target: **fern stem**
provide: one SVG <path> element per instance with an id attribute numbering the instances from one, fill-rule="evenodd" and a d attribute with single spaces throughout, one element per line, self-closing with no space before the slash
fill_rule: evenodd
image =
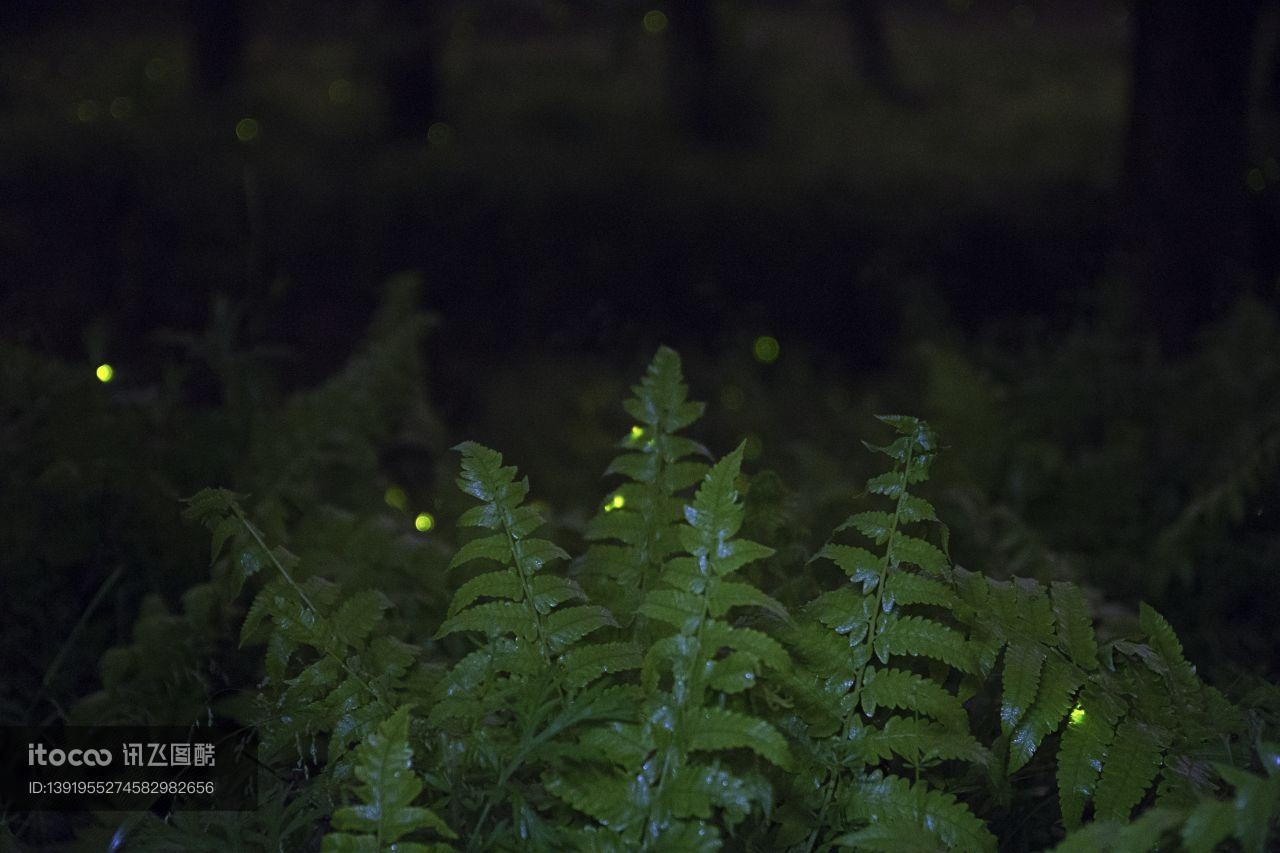
<path id="1" fill-rule="evenodd" d="M 286 581 L 299 596 L 304 605 L 319 617 L 320 612 L 301 586 L 276 556 L 252 524 L 247 519 L 238 505 L 232 504 L 232 510 L 236 517 Z M 327 649 L 324 653 L 338 663 L 347 673 L 352 678 L 372 696 L 374 700 L 385 707 L 387 703 L 368 681 L 353 669 L 344 658 Z"/>
<path id="2" fill-rule="evenodd" d="M 40 688 L 30 702 L 24 717 L 29 719 L 41 700 L 48 691 L 67 654 L 73 646 L 90 618 L 110 590 L 120 578 L 123 569 L 117 566 L 103 582 L 85 608 L 63 644 L 43 675 Z M 59 714 L 65 721 L 66 715 L 58 703 L 53 703 Z"/>
<path id="3" fill-rule="evenodd" d="M 826 815 L 831 803 L 834 799 L 840 782 L 840 777 L 827 777 L 831 784 L 824 784 L 824 797 L 822 805 L 818 813 L 814 828 L 807 841 L 805 849 L 806 853 L 812 853 L 818 841 L 822 828 L 825 824 Z"/>
<path id="4" fill-rule="evenodd" d="M 676 715 L 673 727 L 674 750 L 671 744 L 665 749 L 650 806 L 649 818 L 642 828 L 642 843 L 645 850 L 652 849 L 649 843 L 655 835 L 649 829 L 665 821 L 666 817 L 659 808 L 665 781 L 671 778 L 679 771 L 688 752 L 688 735 L 687 712 L 690 707 L 697 708 L 703 705 L 705 658 L 705 630 L 710 612 L 709 583 L 704 583 L 701 595 L 702 611 L 696 630 L 696 653 L 699 657 L 688 668 L 688 682 L 675 706 Z M 704 555 L 699 558 L 699 568 L 705 582 L 710 580 L 709 556 Z"/>
<path id="5" fill-rule="evenodd" d="M 877 597 L 868 628 L 866 642 L 873 643 L 876 636 L 876 626 L 882 611 L 887 577 L 892 564 L 894 540 L 906 495 L 914 442 L 908 442 L 899 480 L 899 492 L 890 526 L 877 586 Z M 824 801 L 818 816 L 817 827 L 810 835 L 805 849 L 807 853 L 811 853 L 814 849 L 829 806 L 841 777 L 829 772 L 823 786 L 825 790 Z M 852 717 L 856 714 L 867 671 L 873 657 L 869 656 L 867 662 L 859 669 L 853 690 L 853 701 L 842 722 L 842 735 L 846 735 Z M 916 780 L 920 779 L 918 765 L 916 771 Z"/>

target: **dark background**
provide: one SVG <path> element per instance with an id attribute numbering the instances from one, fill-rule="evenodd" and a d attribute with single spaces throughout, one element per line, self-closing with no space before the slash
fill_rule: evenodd
<path id="1" fill-rule="evenodd" d="M 413 439 L 366 429 L 365 490 L 317 485 L 312 497 L 356 511 L 382 510 L 382 487 L 397 483 L 447 523 L 453 442 L 472 436 L 509 452 L 573 536 L 597 495 L 610 441 L 627 428 L 617 404 L 659 342 L 682 351 L 695 397 L 710 401 L 709 444 L 721 453 L 743 438 L 798 530 L 826 531 L 860 492 L 860 438 L 878 438 L 871 412 L 901 409 L 933 419 L 954 450 L 937 477 L 962 563 L 994 574 L 1076 579 L 1092 588 L 1101 616 L 1121 625 L 1139 597 L 1162 607 L 1204 669 L 1224 679 L 1277 672 L 1277 481 L 1280 458 L 1280 5 L 1268 3 L 755 0 L 743 3 L 519 0 L 339 2 L 48 3 L 18 0 L 0 10 L 0 336 L 4 343 L 4 588 L 10 715 L 27 720 L 93 690 L 101 650 L 127 635 L 147 591 L 170 602 L 205 571 L 203 533 L 178 519 L 178 498 L 210 484 L 267 492 L 262 458 L 306 460 L 287 440 L 265 452 L 253 415 L 319 387 L 358 351 L 388 278 L 414 272 L 431 325 L 412 384 L 424 407 Z M 781 342 L 776 362 L 753 357 L 753 342 L 765 334 Z M 295 498 L 278 506 L 282 531 L 310 505 Z M 102 362 L 116 370 L 109 386 L 93 379 Z M 796 549 L 820 547 L 823 534 L 808 532 Z"/>

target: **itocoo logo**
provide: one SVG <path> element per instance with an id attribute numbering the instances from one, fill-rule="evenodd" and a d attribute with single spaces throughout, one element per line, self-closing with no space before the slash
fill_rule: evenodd
<path id="1" fill-rule="evenodd" d="M 106 749 L 78 749 L 64 750 L 56 748 L 50 750 L 42 743 L 36 744 L 28 743 L 28 766 L 109 766 L 112 761 L 112 753 Z"/>

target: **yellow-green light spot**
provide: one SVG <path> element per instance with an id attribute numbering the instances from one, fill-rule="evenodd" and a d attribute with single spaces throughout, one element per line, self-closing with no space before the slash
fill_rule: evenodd
<path id="1" fill-rule="evenodd" d="M 743 408 L 745 401 L 745 393 L 739 386 L 732 384 L 728 384 L 721 389 L 720 396 L 720 403 L 727 410 L 736 412 Z"/>
<path id="2" fill-rule="evenodd" d="M 121 96 L 113 99 L 110 104 L 109 111 L 112 117 L 117 120 L 123 120 L 128 118 L 132 115 L 134 107 L 132 99 Z"/>
<path id="3" fill-rule="evenodd" d="M 96 368 L 95 373 L 98 380 L 103 383 L 109 383 L 114 377 L 114 368 L 108 363 L 103 363 Z"/>
<path id="4" fill-rule="evenodd" d="M 1078 726 L 1082 724 L 1086 716 L 1085 710 L 1081 707 L 1077 707 L 1071 711 L 1070 716 L 1069 724 L 1073 726 Z"/>
<path id="5" fill-rule="evenodd" d="M 629 437 L 631 441 L 638 441 L 644 436 L 644 429 L 637 425 L 633 425 L 630 430 Z"/>
<path id="6" fill-rule="evenodd" d="M 403 488 L 395 485 L 388 487 L 384 495 L 384 500 L 387 505 L 395 509 L 402 511 L 406 509 L 408 501 L 407 494 Z"/>
<path id="7" fill-rule="evenodd" d="M 622 508 L 625 504 L 625 498 L 620 494 L 616 494 L 604 505 L 604 511 L 609 512 Z"/>
<path id="8" fill-rule="evenodd" d="M 453 130 L 451 126 L 444 122 L 435 122 L 428 127 L 427 135 L 428 143 L 434 147 L 442 147 L 448 144 L 451 140 L 453 134 Z"/>
<path id="9" fill-rule="evenodd" d="M 757 361 L 766 364 L 770 364 L 777 360 L 780 352 L 780 345 L 776 338 L 768 335 L 763 335 L 756 338 L 753 344 L 753 352 Z"/>
<path id="10" fill-rule="evenodd" d="M 339 105 L 346 105 L 352 103 L 354 90 L 351 82 L 345 79 L 340 78 L 331 82 L 328 88 L 328 97 L 331 103 Z"/>
<path id="11" fill-rule="evenodd" d="M 239 141 L 246 143 L 254 141 L 259 136 L 260 130 L 260 123 L 255 119 L 247 117 L 238 121 L 235 127 L 235 135 Z"/>
<path id="12" fill-rule="evenodd" d="M 87 99 L 79 102 L 76 109 L 76 116 L 79 121 L 87 123 L 94 121 L 101 115 L 101 108 L 97 100 Z"/>
<path id="13" fill-rule="evenodd" d="M 1266 188 L 1266 178 L 1262 169 L 1258 168 L 1251 168 L 1246 175 L 1246 184 L 1250 191 L 1257 193 L 1261 192 Z"/>
<path id="14" fill-rule="evenodd" d="M 420 532 L 426 532 L 431 530 L 434 526 L 434 519 L 432 515 L 428 513 L 421 513 L 416 516 L 414 523 L 415 528 Z"/>
<path id="15" fill-rule="evenodd" d="M 169 63 L 163 57 L 154 57 L 148 61 L 145 67 L 145 74 L 148 79 L 153 82 L 159 81 L 167 75 L 170 69 Z"/>
<path id="16" fill-rule="evenodd" d="M 661 10 L 650 10 L 643 15 L 642 22 L 643 29 L 650 35 L 657 35 L 662 33 L 668 27 L 668 18 Z"/>

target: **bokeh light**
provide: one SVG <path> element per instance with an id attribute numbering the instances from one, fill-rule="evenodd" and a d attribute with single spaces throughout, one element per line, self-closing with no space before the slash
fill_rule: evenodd
<path id="1" fill-rule="evenodd" d="M 743 389 L 735 384 L 727 384 L 721 389 L 719 397 L 721 406 L 728 411 L 732 412 L 736 412 L 742 409 L 745 403 L 745 395 Z"/>
<path id="2" fill-rule="evenodd" d="M 770 364 L 776 361 L 780 353 L 780 345 L 776 338 L 768 335 L 763 335 L 756 338 L 753 345 L 753 351 L 755 359 L 764 364 Z"/>
<path id="3" fill-rule="evenodd" d="M 416 517 L 414 523 L 415 528 L 420 532 L 427 532 L 434 528 L 435 522 L 433 516 L 428 513 L 419 513 Z"/>
<path id="4" fill-rule="evenodd" d="M 1085 719 L 1086 713 L 1082 707 L 1078 706 L 1070 712 L 1070 725 L 1075 726 L 1081 725 Z"/>
<path id="5" fill-rule="evenodd" d="M 665 31 L 668 25 L 668 18 L 661 10 L 650 10 L 643 15 L 642 22 L 643 29 L 650 35 L 658 35 Z"/>
<path id="6" fill-rule="evenodd" d="M 167 60 L 162 57 L 154 57 L 148 61 L 145 67 L 145 74 L 148 80 L 153 82 L 157 82 L 164 78 L 169 72 L 170 66 Z"/>
<path id="7" fill-rule="evenodd" d="M 129 118 L 133 114 L 134 108 L 133 102 L 131 98 L 121 96 L 113 99 L 110 104 L 109 111 L 113 119 L 122 120 Z"/>
<path id="8" fill-rule="evenodd" d="M 384 495 L 384 501 L 388 506 L 401 511 L 406 509 L 408 502 L 407 494 L 403 488 L 394 485 L 387 488 Z"/>
<path id="9" fill-rule="evenodd" d="M 260 133 L 260 126 L 257 120 L 249 117 L 245 117 L 238 121 L 235 127 L 235 134 L 238 140 L 245 143 L 251 142 L 257 139 Z"/>
<path id="10" fill-rule="evenodd" d="M 452 140 L 453 130 L 451 126 L 444 122 L 434 122 L 428 129 L 427 136 L 429 144 L 434 147 L 442 147 L 448 144 Z"/>
<path id="11" fill-rule="evenodd" d="M 331 82 L 328 88 L 328 97 L 331 103 L 339 105 L 347 105 L 352 102 L 354 95 L 354 89 L 350 81 L 340 78 Z"/>
<path id="12" fill-rule="evenodd" d="M 114 377 L 114 369 L 110 363 L 103 363 L 96 368 L 95 373 L 98 380 L 103 383 L 109 383 Z"/>
<path id="13" fill-rule="evenodd" d="M 99 104 L 96 100 L 86 99 L 79 102 L 76 109 L 76 116 L 79 121 L 87 123 L 95 121 L 101 115 L 101 108 Z"/>
<path id="14" fill-rule="evenodd" d="M 607 512 L 623 508 L 625 505 L 625 499 L 623 495 L 619 494 L 615 494 L 608 500 L 604 506 L 604 511 Z"/>

